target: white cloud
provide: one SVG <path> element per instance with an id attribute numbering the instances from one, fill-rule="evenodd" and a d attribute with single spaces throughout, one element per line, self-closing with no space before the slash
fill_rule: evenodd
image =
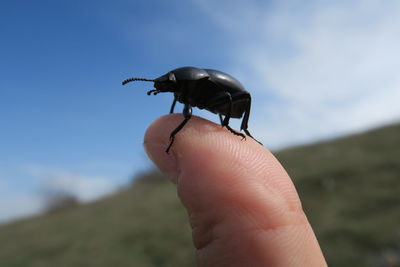
<path id="1" fill-rule="evenodd" d="M 85 176 L 80 174 L 76 174 L 65 172 L 63 173 L 56 173 L 48 174 L 45 179 L 43 186 L 45 190 L 52 192 L 56 192 L 65 193 L 69 195 L 75 196 L 79 201 L 84 202 L 92 201 L 99 198 L 111 193 L 115 192 L 118 187 L 116 183 L 112 179 L 105 177 L 101 177 Z"/>
<path id="2" fill-rule="evenodd" d="M 13 181 L 8 177 L 13 177 L 13 172 L 5 167 L 5 164 L 0 163 L 2 168 L 0 171 L 0 223 L 5 223 L 13 220 L 18 218 L 27 217 L 32 215 L 37 214 L 42 211 L 42 200 L 37 196 L 28 194 L 19 188 L 18 187 L 18 191 L 13 185 Z M 17 173 L 17 177 L 15 178 L 19 178 Z"/>
<path id="3" fill-rule="evenodd" d="M 126 179 L 117 179 L 113 177 L 93 175 L 94 171 L 85 173 L 72 171 L 57 167 L 34 164 L 27 164 L 27 165 L 11 167 L 0 173 L 0 223 L 8 222 L 20 218 L 34 215 L 43 212 L 48 204 L 49 198 L 49 194 L 67 194 L 75 197 L 81 202 L 87 202 L 92 201 L 112 193 L 122 186 L 123 183 L 126 183 Z M 100 166 L 100 170 L 107 168 L 112 168 L 112 165 Z M 14 177 L 13 181 L 7 177 Z M 116 167 L 120 166 L 117 163 Z"/>
<path id="4" fill-rule="evenodd" d="M 75 197 L 79 200 L 83 202 L 91 201 L 116 191 L 121 185 L 121 181 L 116 181 L 116 179 L 111 177 L 101 176 L 86 174 L 49 166 L 45 166 L 34 164 L 24 166 L 25 172 L 29 175 L 40 178 L 42 189 L 55 192 L 66 193 Z"/>
<path id="5" fill-rule="evenodd" d="M 43 211 L 43 202 L 41 198 L 35 195 L 27 194 L 14 194 L 12 195 L 1 195 L 0 200 L 3 204 L 0 207 L 0 223 L 4 223 L 20 218 L 27 217 L 38 214 Z"/>
<path id="6" fill-rule="evenodd" d="M 309 2 L 299 8 L 298 1 L 273 2 L 270 6 L 261 7 L 258 1 L 235 2 L 228 4 L 223 1 L 211 4 L 207 1 L 197 1 L 200 7 L 223 29 L 230 32 L 233 37 L 233 56 L 237 61 L 237 66 L 232 67 L 233 71 L 244 78 L 243 82 L 257 97 L 250 124 L 253 133 L 269 146 L 276 147 L 311 141 L 358 131 L 400 119 L 400 106 L 397 102 L 400 98 L 400 54 L 398 48 L 400 41 L 400 2 L 392 1 L 348 1 L 320 4 Z M 265 106 L 260 107 L 264 101 Z"/>

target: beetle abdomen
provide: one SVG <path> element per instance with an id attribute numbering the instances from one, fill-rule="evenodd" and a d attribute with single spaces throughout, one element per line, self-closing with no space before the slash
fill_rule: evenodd
<path id="1" fill-rule="evenodd" d="M 232 106 L 231 115 L 232 118 L 241 118 L 248 104 L 248 99 L 239 99 L 237 100 L 232 102 Z M 224 104 L 214 107 L 209 108 L 205 108 L 205 109 L 214 113 L 223 115 L 227 115 L 229 111 L 229 105 L 228 103 L 224 103 Z"/>
<path id="2" fill-rule="evenodd" d="M 241 92 L 245 92 L 248 93 L 242 84 L 236 79 L 230 75 L 226 73 L 217 70 L 209 69 L 205 69 L 209 75 L 211 77 L 208 79 L 217 85 L 221 88 L 230 93 L 233 94 Z"/>

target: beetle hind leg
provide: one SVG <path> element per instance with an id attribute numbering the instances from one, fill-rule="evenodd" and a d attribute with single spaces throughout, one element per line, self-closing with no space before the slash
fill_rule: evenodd
<path id="1" fill-rule="evenodd" d="M 246 135 L 250 137 L 261 145 L 264 145 L 262 143 L 253 137 L 247 129 L 243 129 L 243 130 L 246 134 Z"/>
<path id="2" fill-rule="evenodd" d="M 257 142 L 262 145 L 263 145 L 262 143 L 257 140 L 252 136 L 248 130 L 248 122 L 250 114 L 251 102 L 251 98 L 249 94 L 248 102 L 242 122 L 241 126 L 241 130 L 243 130 L 246 134 L 246 135 L 250 137 Z"/>
<path id="3" fill-rule="evenodd" d="M 224 119 L 222 121 L 222 115 L 220 115 L 221 123 L 222 126 L 227 128 L 229 131 L 235 135 L 243 137 L 242 138 L 242 140 L 247 138 L 246 137 L 245 135 L 241 133 L 236 131 L 229 126 L 229 121 L 231 116 L 232 110 L 232 95 L 227 92 L 226 91 L 226 96 L 227 96 L 229 100 L 228 111 Z"/>

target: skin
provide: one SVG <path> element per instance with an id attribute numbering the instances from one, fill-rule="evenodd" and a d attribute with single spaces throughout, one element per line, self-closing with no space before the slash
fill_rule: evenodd
<path id="1" fill-rule="evenodd" d="M 169 134 L 182 120 L 182 114 L 172 114 L 160 118 L 151 124 L 146 133 L 144 140 L 144 146 L 149 156 L 158 167 L 177 187 L 178 196 L 187 210 L 192 229 L 193 243 L 197 250 L 197 266 L 327 266 L 313 231 L 303 211 L 299 197 L 293 184 L 287 173 L 275 157 L 265 148 L 250 138 L 243 140 L 219 125 L 194 116 L 177 135 L 169 155 L 164 152 L 169 143 Z"/>

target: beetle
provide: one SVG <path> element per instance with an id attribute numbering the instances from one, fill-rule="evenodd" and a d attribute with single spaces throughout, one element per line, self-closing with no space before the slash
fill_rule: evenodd
<path id="1" fill-rule="evenodd" d="M 239 118 L 243 117 L 240 130 L 242 130 L 249 136 L 261 144 L 252 136 L 248 130 L 248 122 L 250 114 L 251 102 L 251 95 L 246 90 L 240 82 L 230 75 L 218 70 L 210 69 L 205 69 L 187 66 L 174 69 L 155 79 L 139 78 L 130 78 L 123 81 L 122 85 L 135 81 L 141 81 L 154 82 L 154 89 L 147 91 L 148 95 L 156 95 L 162 92 L 170 92 L 174 93 L 174 99 L 170 109 L 170 113 L 174 112 L 175 105 L 177 101 L 184 105 L 183 112 L 184 120 L 170 133 L 170 142 L 166 150 L 168 154 L 177 133 L 181 130 L 190 119 L 192 115 L 192 107 L 196 107 L 200 109 L 205 109 L 211 112 L 219 115 L 222 126 L 227 128 L 230 132 L 245 139 L 245 135 L 232 129 L 229 125 L 230 118 Z"/>

